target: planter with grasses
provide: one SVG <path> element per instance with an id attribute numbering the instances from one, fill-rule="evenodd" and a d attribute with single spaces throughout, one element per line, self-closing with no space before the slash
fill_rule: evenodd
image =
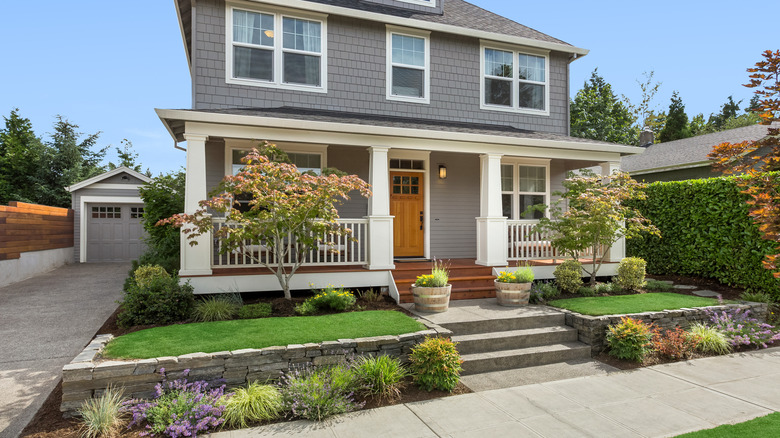
<path id="1" fill-rule="evenodd" d="M 447 265 L 439 261 L 434 260 L 431 274 L 426 274 L 418 276 L 415 282 L 412 286 L 412 292 L 416 310 L 424 312 L 438 313 L 447 311 L 449 303 L 451 291 L 451 284 L 448 283 L 449 279 L 449 271 Z"/>
<path id="2" fill-rule="evenodd" d="M 524 267 L 512 272 L 508 271 L 501 271 L 494 282 L 495 286 L 496 296 L 498 303 L 503 306 L 528 306 L 534 274 L 530 267 Z"/>

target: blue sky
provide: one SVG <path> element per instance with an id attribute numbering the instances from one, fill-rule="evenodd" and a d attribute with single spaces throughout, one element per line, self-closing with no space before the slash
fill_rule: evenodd
<path id="1" fill-rule="evenodd" d="M 173 142 L 152 109 L 191 107 L 190 79 L 173 0 L 137 0 L 129 3 L 88 0 L 65 2 L 60 0 L 18 1 L 0 1 L 0 115 L 7 116 L 13 108 L 19 108 L 22 116 L 29 118 L 38 134 L 50 133 L 55 115 L 60 114 L 80 125 L 82 133 L 102 132 L 100 144 L 118 146 L 124 137 L 132 141 L 143 165 L 156 173 L 172 170 L 184 164 L 184 153 L 173 148 Z M 780 48 L 780 33 L 754 32 L 749 26 L 765 19 L 749 6 L 727 1 L 675 1 L 659 0 L 651 3 L 628 1 L 570 1 L 520 2 L 516 0 L 471 0 L 475 4 L 592 52 L 571 64 L 571 91 L 572 97 L 596 67 L 617 92 L 637 101 L 640 94 L 636 81 L 646 71 L 654 70 L 658 81 L 663 83 L 655 101 L 659 109 L 667 109 L 672 91 L 679 91 L 689 115 L 716 112 L 729 95 L 747 102 L 752 93 L 740 85 L 748 81 L 745 69 L 755 64 L 764 50 Z M 116 158 L 112 147 L 109 159 Z"/>

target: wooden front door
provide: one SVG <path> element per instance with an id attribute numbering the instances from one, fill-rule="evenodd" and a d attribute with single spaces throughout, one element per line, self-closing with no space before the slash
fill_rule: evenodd
<path id="1" fill-rule="evenodd" d="M 423 173 L 413 172 L 390 172 L 391 185 L 390 206 L 390 214 L 394 216 L 393 227 L 394 257 L 424 257 L 424 196 Z"/>

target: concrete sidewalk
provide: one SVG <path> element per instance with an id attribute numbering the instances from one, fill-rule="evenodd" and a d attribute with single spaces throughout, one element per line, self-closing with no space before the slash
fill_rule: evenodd
<path id="1" fill-rule="evenodd" d="M 129 269 L 129 264 L 81 264 L 67 265 L 45 274 L 0 288 L 0 400 L 0 438 L 15 438 L 32 418 L 55 386 L 61 375 L 61 367 L 72 360 L 92 338 L 95 333 L 117 307 L 116 301 L 122 297 L 122 285 Z"/>
<path id="2" fill-rule="evenodd" d="M 454 438 L 479 437 L 658 437 L 671 436 L 728 423 L 737 423 L 780 410 L 780 347 L 766 350 L 660 365 L 632 371 L 622 371 L 601 375 L 500 389 L 345 414 L 321 423 L 298 421 L 212 434 L 212 438 L 232 438 L 293 436 L 320 437 L 450 437 Z"/>

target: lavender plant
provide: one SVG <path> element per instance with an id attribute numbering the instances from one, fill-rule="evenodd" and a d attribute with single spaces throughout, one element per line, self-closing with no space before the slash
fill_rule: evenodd
<path id="1" fill-rule="evenodd" d="M 355 374 L 347 363 L 331 367 L 315 369 L 310 366 L 297 367 L 293 368 L 282 376 L 279 383 L 283 406 L 290 413 L 293 418 L 301 418 L 315 421 L 319 421 L 336 414 L 350 412 L 361 408 L 363 404 L 355 401 L 354 392 L 359 384 L 356 379 Z"/>
<path id="2" fill-rule="evenodd" d="M 148 436 L 165 435 L 172 438 L 187 437 L 197 437 L 199 432 L 204 432 L 220 425 L 225 421 L 221 417 L 226 406 L 220 401 L 224 395 L 225 385 L 211 389 L 206 381 L 188 382 L 186 378 L 190 370 L 184 370 L 183 378 L 172 381 L 167 380 L 164 369 L 160 369 L 164 381 L 156 385 L 154 399 L 150 401 L 134 399 L 124 403 L 124 411 L 132 413 L 132 419 L 127 428 L 146 423 L 145 430 L 140 436 Z"/>
<path id="3" fill-rule="evenodd" d="M 752 346 L 756 348 L 768 348 L 769 345 L 780 339 L 780 335 L 773 326 L 760 322 L 756 319 L 750 317 L 750 310 L 736 309 L 731 309 L 720 312 L 708 311 L 707 313 L 714 327 L 723 332 L 732 347 L 736 347 L 741 345 Z"/>

